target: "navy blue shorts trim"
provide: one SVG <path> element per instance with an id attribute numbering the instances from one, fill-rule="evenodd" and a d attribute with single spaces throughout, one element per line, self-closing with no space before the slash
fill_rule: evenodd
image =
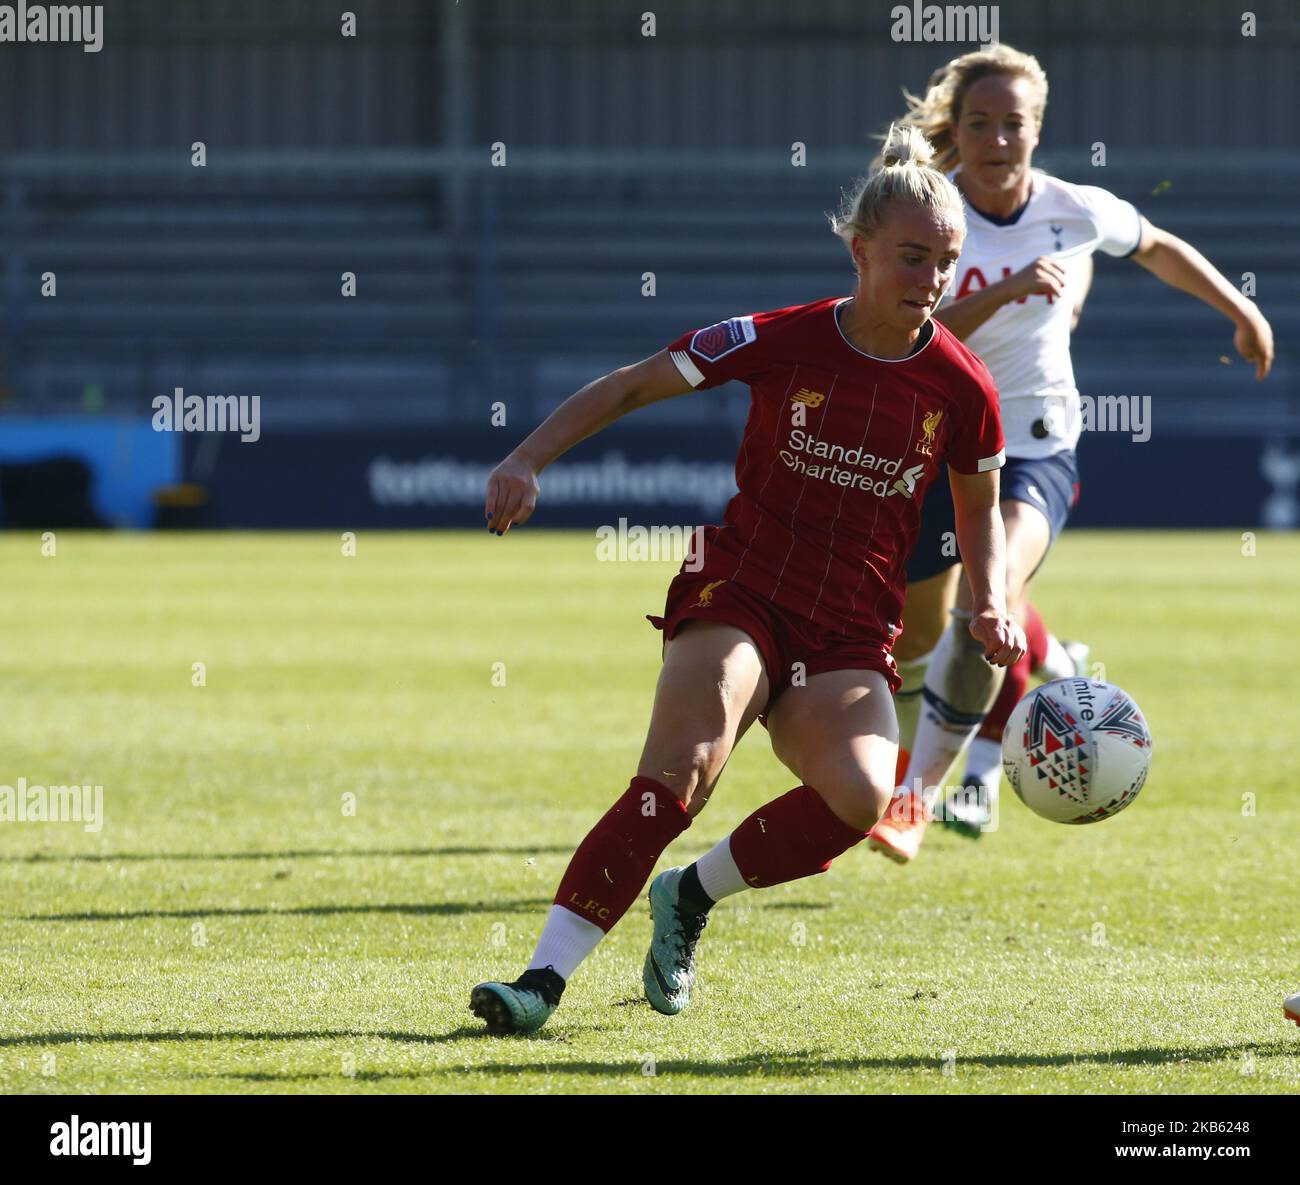
<path id="1" fill-rule="evenodd" d="M 1008 458 L 1001 472 L 1000 497 L 1002 501 L 1019 500 L 1035 507 L 1048 519 L 1052 544 L 1062 530 L 1080 494 L 1076 455 L 1073 451 L 1063 451 L 1044 458 Z M 955 519 L 946 465 L 926 492 L 917 541 L 907 565 L 907 581 L 914 583 L 936 575 L 960 563 L 955 541 Z"/>

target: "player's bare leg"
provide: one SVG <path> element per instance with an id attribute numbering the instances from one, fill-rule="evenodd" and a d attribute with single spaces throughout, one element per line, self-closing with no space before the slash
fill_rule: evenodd
<path id="1" fill-rule="evenodd" d="M 971 838 L 979 838 L 994 823 L 1002 772 L 1002 736 L 1012 712 L 1027 690 L 1031 676 L 1047 681 L 1085 674 L 1089 648 L 1082 642 L 1063 643 L 1048 631 L 1041 616 L 1026 595 L 1016 616 L 1025 633 L 1028 649 L 1023 659 L 1007 669 L 1002 687 L 992 708 L 969 745 L 961 786 L 949 793 L 938 820 L 959 834 Z"/>
<path id="2" fill-rule="evenodd" d="M 872 832 L 870 846 L 896 862 L 905 863 L 915 858 L 931 815 L 931 804 L 941 793 L 950 770 L 987 715 L 1002 686 L 1004 671 L 985 660 L 982 645 L 969 634 L 972 600 L 967 581 L 959 584 L 957 603 L 927 670 L 921 710 L 908 770 L 885 816 Z M 1051 541 L 1049 520 L 1032 504 L 1009 498 L 1000 503 L 1006 534 L 1008 611 L 1016 613 L 1026 593 L 1029 578 L 1041 562 Z"/>
<path id="3" fill-rule="evenodd" d="M 802 783 L 797 788 L 759 808 L 732 833 L 690 867 L 660 874 L 651 889 L 656 926 L 650 955 L 661 945 L 668 960 L 688 944 L 689 975 L 678 981 L 658 982 L 646 975 L 647 996 L 659 1011 L 674 1015 L 688 1004 L 694 976 L 694 943 L 676 935 L 683 915 L 702 919 L 717 901 L 749 889 L 767 887 L 826 871 L 835 857 L 861 841 L 891 798 L 897 750 L 897 732 L 892 700 L 885 677 L 876 671 L 846 670 L 813 675 L 803 687 L 790 687 L 781 695 L 767 719 L 774 751 Z M 669 882 L 679 919 L 674 921 L 655 899 L 662 882 Z"/>
<path id="4" fill-rule="evenodd" d="M 682 832 L 707 801 L 735 744 L 761 712 L 768 698 L 768 683 L 757 648 L 745 632 L 729 625 L 692 621 L 666 644 L 648 734 L 636 775 L 627 790 L 584 839 L 566 870 L 529 967 L 514 983 L 485 982 L 473 989 L 470 1007 L 496 1033 L 533 1032 L 554 1012 L 567 980 L 636 899 L 664 849 Z"/>
<path id="5" fill-rule="evenodd" d="M 675 640 L 679 641 L 693 629 L 725 630 L 714 645 L 733 648 L 722 657 L 722 685 L 734 698 L 720 717 L 715 707 L 707 708 L 716 727 L 701 731 L 697 720 L 701 705 L 690 706 L 690 689 L 704 676 L 698 670 L 693 678 L 688 663 L 681 664 L 682 673 L 661 681 L 649 738 L 637 774 L 671 785 L 686 804 L 691 820 L 705 807 L 733 746 L 758 716 L 769 698 L 769 684 L 759 661 L 755 682 L 750 657 L 757 658 L 757 651 L 747 635 L 735 627 L 695 623 Z M 643 962 L 643 986 L 647 999 L 657 1011 L 672 1016 L 688 1005 L 695 980 L 695 949 L 707 922 L 708 905 L 701 907 L 691 892 L 699 883 L 684 867 L 673 867 L 654 877 L 648 895 L 653 926 L 650 944 Z M 680 739 L 693 734 L 698 736 L 715 732 L 732 734 L 730 741 L 699 740 L 692 746 L 683 746 Z M 753 686 L 746 699 L 742 691 Z M 740 671 L 730 667 L 740 661 Z"/>
<path id="6" fill-rule="evenodd" d="M 1028 600 L 1023 600 L 1015 616 L 1025 633 L 1028 648 L 1020 660 L 1006 669 L 1000 689 L 989 712 L 970 741 L 965 756 L 966 771 L 960 785 L 945 792 L 937 820 L 944 826 L 967 838 L 979 838 L 995 819 L 998 786 L 1001 776 L 1001 735 L 1007 721 L 1025 691 L 1034 668 L 1042 660 L 1046 647 L 1046 630 L 1041 617 Z"/>
<path id="7" fill-rule="evenodd" d="M 934 651 L 945 629 L 955 603 L 962 570 L 959 564 L 927 578 L 908 584 L 902 618 L 902 631 L 892 651 L 902 683 L 894 698 L 899 731 L 898 765 L 895 782 L 901 784 L 907 768 L 920 711 L 925 674 Z"/>
<path id="8" fill-rule="evenodd" d="M 791 688 L 778 702 L 768 719 L 774 754 L 806 785 L 812 787 L 839 820 L 864 833 L 874 826 L 892 797 L 898 742 L 897 719 L 885 677 L 876 671 L 844 670 L 813 676 L 803 688 Z"/>
<path id="9" fill-rule="evenodd" d="M 647 736 L 636 775 L 659 780 L 686 805 L 688 817 L 693 819 L 704 808 L 735 745 L 762 712 L 769 697 L 769 683 L 756 645 L 744 631 L 729 625 L 696 620 L 685 624 L 675 638 L 665 643 L 663 661 Z"/>

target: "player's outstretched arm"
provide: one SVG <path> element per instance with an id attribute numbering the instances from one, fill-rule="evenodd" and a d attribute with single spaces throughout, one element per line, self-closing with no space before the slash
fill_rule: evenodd
<path id="1" fill-rule="evenodd" d="M 485 508 L 488 529 L 503 535 L 512 524 L 524 524 L 532 514 L 540 489 L 539 476 L 543 469 L 570 448 L 637 408 L 693 390 L 673 362 L 666 349 L 647 359 L 615 371 L 583 387 L 558 408 L 492 471 L 488 481 Z"/>
<path id="2" fill-rule="evenodd" d="M 986 659 L 995 666 L 1011 666 L 1024 655 L 1027 644 L 1023 631 L 1006 609 L 1006 550 L 1005 531 L 999 505 L 999 474 L 997 470 L 970 475 L 961 474 L 949 467 L 958 546 L 972 595 L 972 618 L 969 629 L 973 637 L 984 645 Z"/>
<path id="3" fill-rule="evenodd" d="M 1255 365 L 1257 380 L 1263 379 L 1270 370 L 1274 354 L 1272 328 L 1255 303 L 1244 296 L 1202 255 L 1187 242 L 1168 232 L 1154 226 L 1143 217 L 1141 240 L 1132 258 L 1165 283 L 1193 295 L 1232 320 L 1236 327 L 1234 346 L 1242 357 Z"/>
<path id="4" fill-rule="evenodd" d="M 1042 256 L 1012 275 L 959 298 L 937 310 L 935 315 L 958 339 L 963 341 L 1005 305 L 1031 295 L 1044 295 L 1059 299 L 1065 291 L 1066 272 L 1054 258 Z"/>

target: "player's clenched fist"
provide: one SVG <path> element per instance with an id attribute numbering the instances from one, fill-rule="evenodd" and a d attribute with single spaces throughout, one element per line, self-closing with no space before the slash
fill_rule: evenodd
<path id="1" fill-rule="evenodd" d="M 1234 338 L 1234 346 L 1242 357 L 1256 366 L 1256 380 L 1261 380 L 1269 374 L 1274 356 L 1274 344 L 1271 326 L 1251 301 L 1247 303 L 1247 307 L 1242 313 Z"/>
<path id="2" fill-rule="evenodd" d="M 1026 653 L 1027 643 L 1023 630 L 1013 618 L 1006 614 L 990 608 L 973 618 L 969 627 L 971 635 L 984 646 L 984 658 L 994 666 L 1007 667 L 1013 665 Z"/>
<path id="3" fill-rule="evenodd" d="M 488 480 L 485 508 L 488 529 L 502 536 L 514 524 L 524 524 L 533 513 L 540 490 L 537 472 L 533 465 L 512 453 L 493 470 Z"/>
<path id="4" fill-rule="evenodd" d="M 1040 257 L 1010 277 L 1008 283 L 1011 294 L 1016 299 L 1031 295 L 1046 295 L 1056 298 L 1062 297 L 1065 289 L 1066 275 L 1060 263 L 1048 257 Z"/>

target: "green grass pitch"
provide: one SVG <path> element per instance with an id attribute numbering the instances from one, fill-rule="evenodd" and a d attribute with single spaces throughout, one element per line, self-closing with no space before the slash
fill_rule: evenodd
<path id="1" fill-rule="evenodd" d="M 60 536 L 50 557 L 34 534 L 0 540 L 7 589 L 0 601 L 0 784 L 102 784 L 104 824 L 0 822 L 0 1090 L 7 1092 L 1294 1092 L 1300 1089 L 1300 1033 L 1281 1017 L 1282 996 L 1300 987 L 1300 938 L 1294 925 L 1300 818 L 1295 590 L 1300 584 L 1300 537 L 1262 533 L 1251 556 L 1237 533 L 1070 533 L 1039 576 L 1034 599 L 1059 634 L 1088 639 L 1107 676 L 1137 697 L 1156 736 L 1152 777 L 1130 810 L 1103 824 L 1073 829 L 1037 820 L 1004 788 L 1000 830 L 975 843 L 934 831 L 916 864 L 901 869 L 859 847 L 823 876 L 723 903 L 701 941 L 698 1001 L 678 1019 L 659 1017 L 639 997 L 649 914 L 641 903 L 573 979 L 559 1013 L 535 1038 L 488 1039 L 466 1007 L 471 985 L 522 970 L 569 853 L 635 770 L 659 664 L 659 637 L 643 616 L 660 610 L 672 563 L 597 563 L 593 534 L 523 530 L 502 539 L 484 533 L 360 534 L 352 557 L 334 535 Z M 707 810 L 666 854 L 664 866 L 696 857 L 754 808 L 793 785 L 756 727 L 741 744 Z"/>

